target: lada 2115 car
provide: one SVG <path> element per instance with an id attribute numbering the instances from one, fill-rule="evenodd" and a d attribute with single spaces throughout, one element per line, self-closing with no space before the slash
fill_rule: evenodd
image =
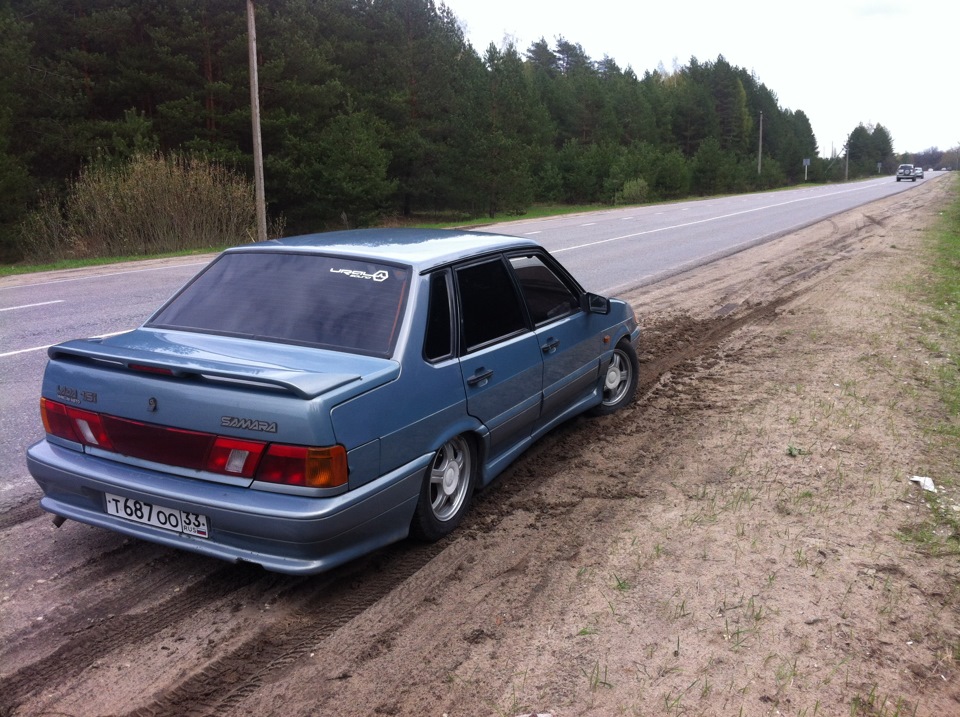
<path id="1" fill-rule="evenodd" d="M 28 468 L 44 492 L 40 505 L 60 522 L 68 518 L 176 548 L 292 574 L 318 573 L 411 534 L 432 541 L 453 531 L 467 510 L 474 490 L 485 485 L 549 429 L 581 412 L 610 413 L 632 401 L 638 378 L 636 315 L 627 303 L 589 293 L 539 245 L 529 240 L 477 232 L 402 230 L 359 230 L 288 238 L 237 247 L 222 253 L 137 329 L 115 336 L 70 341 L 51 347 L 42 385 L 41 411 L 46 437 L 28 449 Z"/>

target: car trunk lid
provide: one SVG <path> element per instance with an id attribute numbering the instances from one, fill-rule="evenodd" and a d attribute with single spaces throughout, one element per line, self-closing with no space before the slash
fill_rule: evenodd
<path id="1" fill-rule="evenodd" d="M 41 393 L 47 399 L 113 417 L 191 431 L 268 441 L 278 441 L 306 445 L 330 445 L 336 442 L 330 416 L 332 406 L 397 378 L 400 365 L 393 360 L 298 346 L 200 334 L 140 329 L 109 338 L 71 341 L 51 347 Z"/>

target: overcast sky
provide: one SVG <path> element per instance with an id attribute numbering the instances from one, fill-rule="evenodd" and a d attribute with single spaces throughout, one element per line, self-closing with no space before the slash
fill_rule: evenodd
<path id="1" fill-rule="evenodd" d="M 839 153 L 849 133 L 859 125 L 883 125 L 891 134 L 895 152 L 918 152 L 934 146 L 943 151 L 960 145 L 960 0 L 809 0 L 787 3 L 770 0 L 659 0 L 656 4 L 639 0 L 540 0 L 436 0 L 451 8 L 476 51 L 482 56 L 491 42 L 501 48 L 506 38 L 513 41 L 522 57 L 533 42 L 543 37 L 553 49 L 557 37 L 579 45 L 594 62 L 609 56 L 622 68 L 632 67 L 638 78 L 661 65 L 668 71 L 688 64 L 691 57 L 710 63 L 722 55 L 730 64 L 753 72 L 777 97 L 781 109 L 801 110 L 809 117 L 821 156 L 829 156 L 832 148 Z"/>

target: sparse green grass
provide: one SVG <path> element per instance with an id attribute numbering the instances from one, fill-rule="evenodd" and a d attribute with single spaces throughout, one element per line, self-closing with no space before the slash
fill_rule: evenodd
<path id="1" fill-rule="evenodd" d="M 915 715 L 917 710 L 917 704 L 912 705 L 901 698 L 894 699 L 888 696 L 879 694 L 875 684 L 866 696 L 856 696 L 851 700 L 850 709 L 850 717 L 911 717 Z"/>
<path id="2" fill-rule="evenodd" d="M 933 372 L 933 379 L 945 410 L 943 417 L 931 422 L 926 431 L 932 439 L 931 451 L 943 456 L 955 455 L 955 447 L 960 434 L 960 194 L 942 215 L 940 223 L 929 235 L 929 246 L 933 259 L 932 276 L 913 288 L 924 300 L 928 311 L 917 320 L 921 325 L 936 331 L 936 338 L 925 336 L 918 341 L 920 348 L 937 363 Z M 943 557 L 960 555 L 960 513 L 954 509 L 960 500 L 955 477 L 960 467 L 954 458 L 952 471 L 934 477 L 939 493 L 924 492 L 923 497 L 929 510 L 925 520 L 902 528 L 900 536 L 918 546 L 928 554 Z"/>
<path id="3" fill-rule="evenodd" d="M 583 671 L 588 680 L 589 687 L 591 691 L 595 691 L 602 687 L 610 688 L 614 686 L 607 680 L 607 665 L 601 665 L 598 659 L 594 664 L 589 672 Z"/>
<path id="4" fill-rule="evenodd" d="M 794 681 L 798 677 L 797 657 L 793 655 L 792 659 L 777 655 L 769 655 L 765 661 L 766 664 L 774 663 L 774 678 L 778 693 L 783 690 L 792 686 Z"/>
<path id="5" fill-rule="evenodd" d="M 902 538 L 911 542 L 919 547 L 927 554 L 940 557 L 955 556 L 960 555 L 960 513 L 953 510 L 952 499 L 924 491 L 923 496 L 929 509 L 928 518 L 919 523 L 903 527 L 900 534 Z"/>
<path id="6" fill-rule="evenodd" d="M 935 352 L 946 357 L 939 375 L 941 395 L 953 419 L 960 417 L 960 195 L 951 206 L 945 211 L 940 224 L 931 234 L 932 250 L 935 256 L 934 280 L 924 285 L 924 297 L 930 307 L 929 320 L 937 322 L 940 338 Z M 956 430 L 956 421 L 951 427 Z"/>

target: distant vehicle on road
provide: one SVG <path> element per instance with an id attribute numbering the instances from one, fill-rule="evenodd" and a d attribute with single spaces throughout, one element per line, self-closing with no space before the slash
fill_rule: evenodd
<path id="1" fill-rule="evenodd" d="M 914 166 L 913 173 L 915 178 L 924 178 L 924 169 L 920 166 Z"/>
<path id="2" fill-rule="evenodd" d="M 916 177 L 914 173 L 914 166 L 911 164 L 900 164 L 897 170 L 896 179 L 897 183 L 902 180 L 909 179 L 912 181 L 916 181 Z"/>

